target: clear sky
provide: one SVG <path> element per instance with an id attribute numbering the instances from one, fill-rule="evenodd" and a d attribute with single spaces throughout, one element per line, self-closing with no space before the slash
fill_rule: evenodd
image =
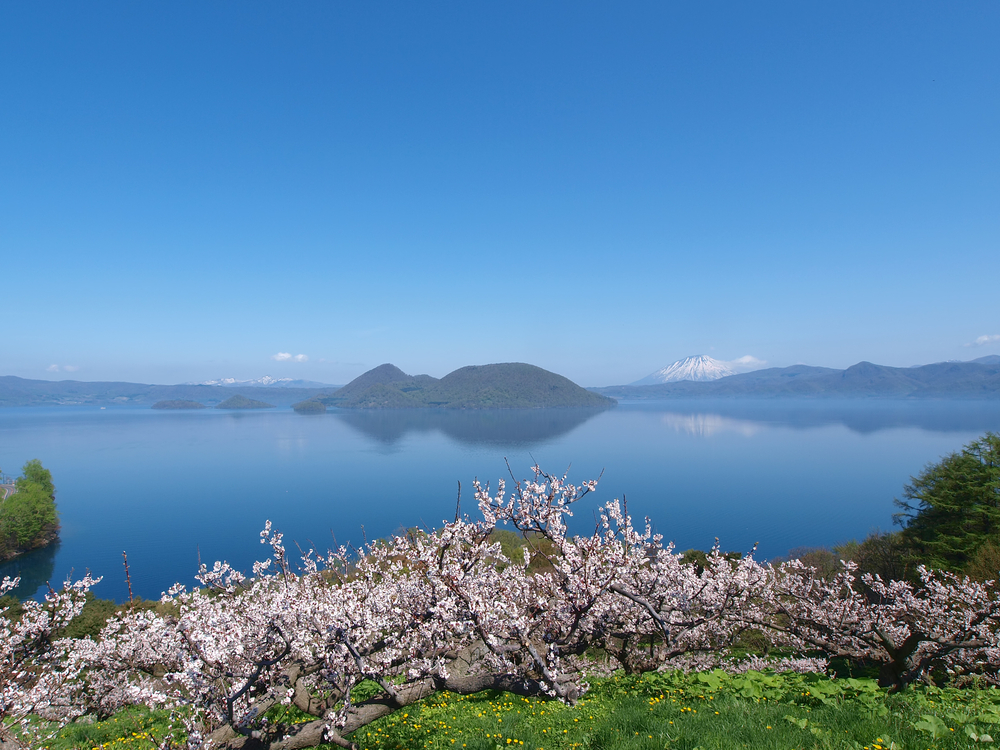
<path id="1" fill-rule="evenodd" d="M 526 360 L 588 385 L 627 383 L 691 353 L 843 367 L 861 360 L 903 366 L 1000 352 L 1000 2 L 963 2 L 377 2 L 172 2 L 4 3 L 0 11 L 0 373 L 36 378 L 113 379 L 166 383 L 267 374 L 341 383 L 382 362 L 439 376 L 465 364 Z"/>

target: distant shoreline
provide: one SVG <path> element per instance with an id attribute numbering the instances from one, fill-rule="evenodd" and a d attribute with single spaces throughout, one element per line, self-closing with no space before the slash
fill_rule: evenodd
<path id="1" fill-rule="evenodd" d="M 590 389 L 600 394 L 628 400 L 668 400 L 680 398 L 791 398 L 814 399 L 840 398 L 903 399 L 918 400 L 939 398 L 970 400 L 1000 400 L 1000 362 L 947 362 L 908 368 L 889 367 L 862 362 L 843 370 L 799 365 L 783 368 L 771 368 L 704 381 L 683 380 L 651 385 L 612 386 Z"/>
<path id="2" fill-rule="evenodd" d="M 157 385 L 117 382 L 48 381 L 0 375 L 0 406 L 148 406 L 166 402 L 186 402 L 212 408 L 235 395 L 285 408 L 311 401 L 321 401 L 326 407 L 356 409 L 411 408 L 532 408 L 599 406 L 593 399 L 600 397 L 633 401 L 707 398 L 738 399 L 771 398 L 822 399 L 839 398 L 909 400 L 1000 400 L 1000 360 L 982 362 L 946 362 L 907 368 L 891 367 L 862 362 L 842 370 L 801 365 L 736 374 L 710 381 L 679 381 L 650 385 L 623 385 L 583 388 L 557 374 L 521 362 L 461 368 L 439 380 L 426 375 L 409 376 L 391 365 L 381 365 L 340 388 L 235 387 L 219 385 Z"/>

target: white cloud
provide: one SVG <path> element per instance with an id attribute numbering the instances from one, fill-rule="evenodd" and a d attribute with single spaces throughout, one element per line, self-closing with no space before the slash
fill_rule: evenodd
<path id="1" fill-rule="evenodd" d="M 973 342 L 965 345 L 967 346 L 983 346 L 991 344 L 1000 343 L 1000 334 L 995 334 L 991 335 L 984 335 L 980 336 Z"/>
<path id="2" fill-rule="evenodd" d="M 745 355 L 741 357 L 725 363 L 737 372 L 748 372 L 765 368 L 768 364 L 768 362 L 750 355 Z"/>
<path id="3" fill-rule="evenodd" d="M 308 356 L 304 354 L 298 354 L 293 356 L 290 352 L 279 352 L 271 356 L 271 359 L 275 361 L 285 361 L 304 362 L 308 361 Z"/>
<path id="4" fill-rule="evenodd" d="M 53 364 L 45 368 L 47 372 L 58 372 L 62 371 L 67 372 L 75 372 L 81 369 L 77 366 L 73 365 L 65 365 L 61 366 L 56 364 Z"/>
<path id="5" fill-rule="evenodd" d="M 46 368 L 46 371 L 51 372 L 58 372 L 60 369 L 59 365 L 53 364 Z"/>
<path id="6" fill-rule="evenodd" d="M 73 365 L 64 365 L 63 370 L 67 372 L 75 372 L 81 369 L 77 366 Z"/>
<path id="7" fill-rule="evenodd" d="M 308 360 L 308 356 L 304 354 L 299 354 L 292 357 L 293 361 L 300 362 L 304 362 Z"/>
<path id="8" fill-rule="evenodd" d="M 732 363 L 737 365 L 759 367 L 767 364 L 767 362 L 751 355 L 743 355 L 745 356 L 733 360 Z"/>

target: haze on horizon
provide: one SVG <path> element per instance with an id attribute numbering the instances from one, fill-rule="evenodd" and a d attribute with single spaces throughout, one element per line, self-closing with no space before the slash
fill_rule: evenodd
<path id="1" fill-rule="evenodd" d="M 0 5 L 0 305 L 0 376 L 172 383 L 268 375 L 342 384 L 382 362 L 439 377 L 465 364 L 530 361 L 585 385 L 629 383 L 688 355 L 845 367 L 862 360 L 899 367 L 1000 353 L 1000 56 L 1000 4 L 976 0 L 955 4 L 644 3 L 354 4 L 49 3 Z"/>

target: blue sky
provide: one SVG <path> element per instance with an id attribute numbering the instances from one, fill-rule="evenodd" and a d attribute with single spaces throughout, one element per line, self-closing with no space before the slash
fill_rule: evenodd
<path id="1" fill-rule="evenodd" d="M 863 360 L 902 366 L 1000 352 L 1000 3 L 960 3 L 553 3 L 260 3 L 3 3 L 0 13 L 0 375 L 175 382 L 268 374 L 340 383 L 383 361 L 438 376 L 465 364 L 527 360 L 588 385 L 630 382 L 682 356 L 704 352 L 725 361 L 749 354 L 778 366 L 799 362 L 842 367 Z"/>

